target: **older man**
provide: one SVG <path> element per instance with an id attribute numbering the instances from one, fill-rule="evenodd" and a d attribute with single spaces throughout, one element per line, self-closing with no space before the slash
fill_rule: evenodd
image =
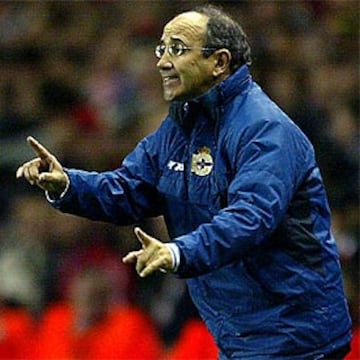
<path id="1" fill-rule="evenodd" d="M 330 230 L 330 213 L 325 190 L 311 144 L 300 130 L 277 105 L 273 103 L 253 80 L 247 67 L 251 62 L 249 45 L 241 26 L 220 10 L 212 6 L 204 6 L 178 15 L 166 25 L 155 53 L 159 60 L 157 64 L 163 82 L 164 96 L 170 103 L 169 113 L 156 132 L 143 139 L 117 170 L 100 173 L 63 168 L 56 158 L 32 137 L 28 140 L 39 156 L 18 168 L 17 175 L 46 190 L 49 201 L 58 209 L 92 219 L 107 221 L 117 224 L 133 224 L 146 217 L 164 215 L 172 241 L 165 244 L 136 228 L 135 232 L 143 248 L 124 257 L 126 263 L 135 262 L 137 272 L 144 277 L 160 269 L 187 279 L 190 294 L 202 317 L 213 335 L 220 350 L 220 359 L 303 359 L 342 359 L 348 351 L 350 339 L 350 321 L 344 295 L 336 245 Z"/>

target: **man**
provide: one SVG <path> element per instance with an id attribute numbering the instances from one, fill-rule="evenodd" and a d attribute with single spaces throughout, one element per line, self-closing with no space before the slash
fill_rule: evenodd
<path id="1" fill-rule="evenodd" d="M 101 173 L 64 169 L 54 156 L 33 138 L 27 139 L 39 156 L 20 167 L 17 174 L 47 191 L 48 198 L 55 208 L 92 219 L 121 224 L 133 224 L 147 217 L 164 215 L 171 239 L 166 245 L 135 227 L 135 232 L 143 248 L 130 253 L 122 260 L 127 263 L 135 262 L 137 271 L 142 278 L 158 270 L 172 272 L 186 279 L 192 298 L 219 347 L 220 359 L 341 359 L 348 351 L 350 339 L 350 321 L 344 295 L 337 251 L 330 229 L 330 213 L 324 187 L 311 144 L 299 129 L 261 90 L 249 74 L 250 48 L 242 28 L 228 16 L 214 6 L 204 6 L 177 16 L 165 26 L 160 43 L 156 48 L 157 66 L 163 81 L 164 96 L 170 103 L 169 113 L 156 132 L 143 139 L 117 170 Z"/>

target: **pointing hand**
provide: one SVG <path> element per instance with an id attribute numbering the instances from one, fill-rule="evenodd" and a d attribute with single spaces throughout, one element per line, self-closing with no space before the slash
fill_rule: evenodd
<path id="1" fill-rule="evenodd" d="M 142 245 L 142 249 L 128 253 L 123 259 L 123 263 L 131 263 L 136 262 L 136 271 L 141 277 L 145 277 L 149 275 L 158 270 L 165 270 L 171 271 L 174 267 L 173 260 L 170 251 L 166 245 L 160 241 L 148 235 L 144 231 L 137 227 L 134 231 L 138 239 Z"/>
<path id="2" fill-rule="evenodd" d="M 28 144 L 30 145 L 38 156 L 22 165 L 17 169 L 16 176 L 18 178 L 24 177 L 32 185 L 36 185 L 42 189 L 52 193 L 61 194 L 65 189 L 69 181 L 67 174 L 64 171 L 61 165 L 54 155 L 53 155 L 42 145 L 35 139 L 30 136 L 27 139 Z"/>

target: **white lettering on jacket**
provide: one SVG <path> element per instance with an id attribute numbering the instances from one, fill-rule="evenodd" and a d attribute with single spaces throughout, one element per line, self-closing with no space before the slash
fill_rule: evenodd
<path id="1" fill-rule="evenodd" d="M 179 162 L 176 162 L 172 160 L 170 160 L 167 165 L 168 169 L 175 171 L 178 171 L 183 172 L 184 170 L 184 164 Z"/>

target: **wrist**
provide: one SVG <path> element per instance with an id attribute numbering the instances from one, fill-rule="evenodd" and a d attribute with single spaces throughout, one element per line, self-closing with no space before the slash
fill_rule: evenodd
<path id="1" fill-rule="evenodd" d="M 171 255 L 172 259 L 172 267 L 171 271 L 174 272 L 176 272 L 180 264 L 180 250 L 178 246 L 174 243 L 167 243 L 166 245 Z"/>
<path id="2" fill-rule="evenodd" d="M 46 197 L 49 202 L 53 202 L 62 199 L 66 194 L 67 193 L 70 186 L 70 180 L 68 174 L 65 173 L 65 181 L 64 181 L 62 186 L 57 189 L 53 191 L 50 190 L 46 191 L 45 192 Z"/>

